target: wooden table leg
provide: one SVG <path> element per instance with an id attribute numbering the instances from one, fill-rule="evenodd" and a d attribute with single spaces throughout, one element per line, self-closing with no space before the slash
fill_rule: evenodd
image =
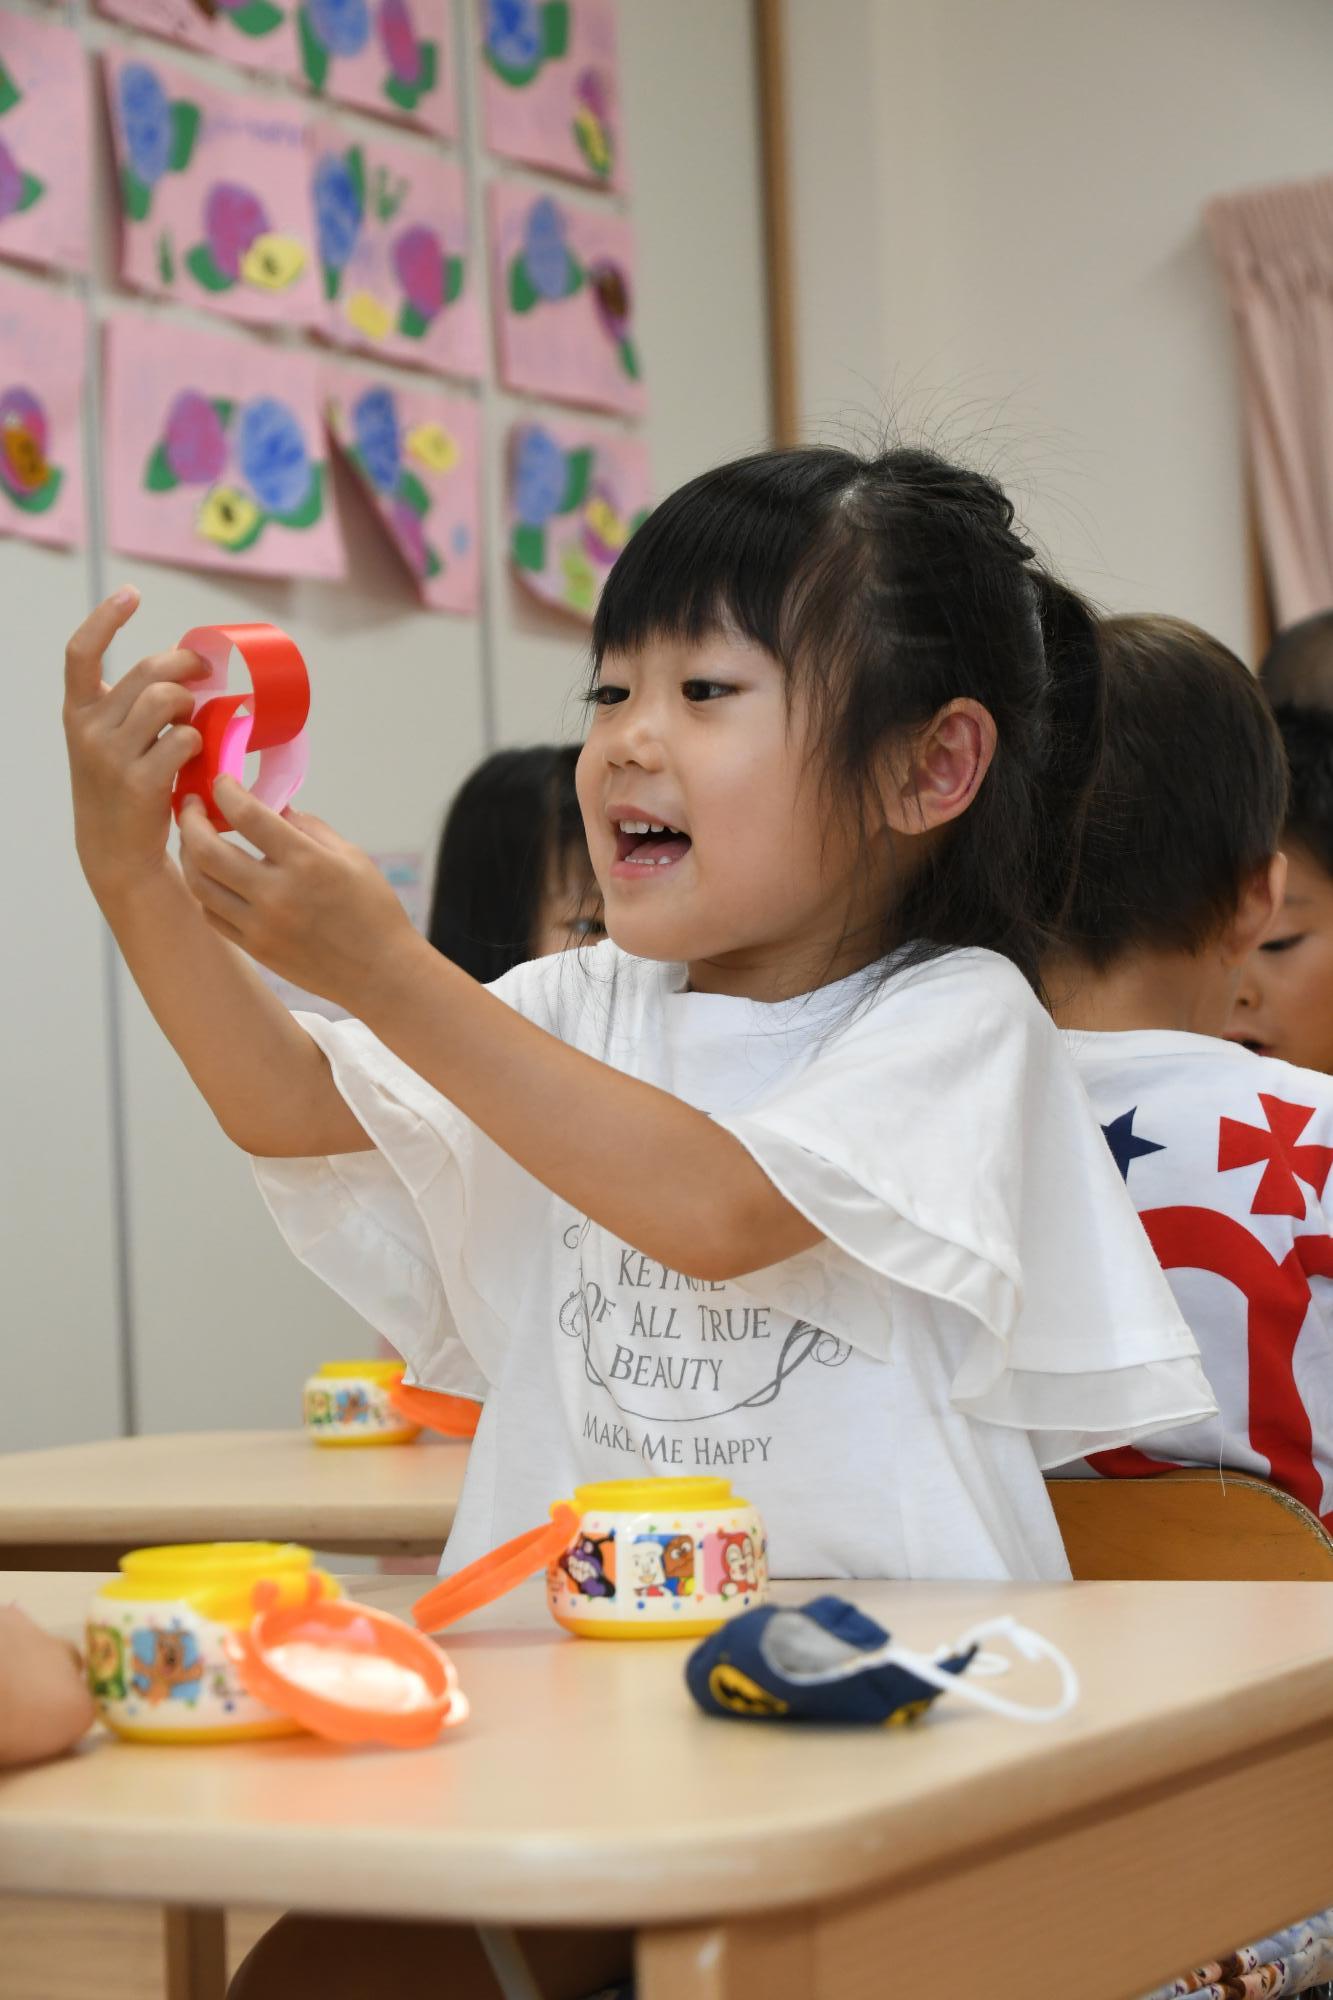
<path id="1" fill-rule="evenodd" d="M 224 2000 L 227 1986 L 224 1911 L 187 1906 L 167 1906 L 164 1911 L 165 1973 L 166 2000 Z"/>
<path id="2" fill-rule="evenodd" d="M 747 1923 L 720 1923 L 639 1932 L 635 1945 L 636 2000 L 761 2000 L 824 2000 L 816 1981 L 814 1910 Z"/>

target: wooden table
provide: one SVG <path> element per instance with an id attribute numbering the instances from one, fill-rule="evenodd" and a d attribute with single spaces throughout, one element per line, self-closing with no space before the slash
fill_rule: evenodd
<path id="1" fill-rule="evenodd" d="M 0 1783 L 0 1891 L 140 1899 L 207 1911 L 234 1903 L 518 1924 L 635 1925 L 641 2000 L 865 2000 L 967 1985 L 1002 2000 L 1069 1985 L 1087 2000 L 1128 2000 L 1181 1968 L 1333 1901 L 1333 1586 L 1313 1584 L 874 1585 L 848 1586 L 857 1601 L 917 1647 L 930 1647 L 984 1616 L 1010 1611 L 1064 1647 L 1084 1678 L 1078 1710 L 1052 1727 L 1022 1727 L 944 1701 L 918 1729 L 829 1731 L 704 1719 L 680 1685 L 686 1644 L 581 1643 L 557 1633 L 534 1584 L 471 1621 L 449 1643 L 474 1712 L 467 1726 L 427 1753 L 347 1753 L 305 1737 L 264 1744 L 167 1749 L 91 1739 L 81 1754 Z M 67 1574 L 0 1575 L 0 1601 L 12 1594 L 52 1627 L 74 1633 L 96 1578 Z M 198 1920 L 173 1993 L 214 1994 L 207 1919 Z M 351 1586 L 368 1600 L 403 1610 L 420 1587 L 409 1579 L 356 1577 Z M 1046 1699 L 1051 1669 L 1026 1665 L 1008 1679 L 1013 1694 Z"/>
<path id="2" fill-rule="evenodd" d="M 221 1539 L 293 1540 L 349 1554 L 439 1554 L 452 1523 L 467 1457 L 467 1444 L 444 1442 L 368 1448 L 317 1447 L 301 1430 L 156 1435 L 0 1455 L 0 1569 L 112 1569 L 126 1550 L 150 1544 Z"/>

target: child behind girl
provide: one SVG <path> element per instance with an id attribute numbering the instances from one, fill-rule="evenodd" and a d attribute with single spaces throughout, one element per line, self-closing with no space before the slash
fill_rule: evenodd
<path id="1" fill-rule="evenodd" d="M 367 859 L 305 814 L 279 819 L 223 779 L 217 799 L 259 859 L 185 813 L 182 876 L 165 858 L 171 778 L 199 742 L 187 721 L 189 656 L 150 657 L 110 690 L 99 684 L 103 649 L 134 607 L 133 591 L 104 604 L 70 644 L 67 717 L 80 857 L 135 977 L 229 1136 L 256 1157 L 262 1190 L 295 1251 L 387 1334 L 425 1386 L 447 1390 L 460 1361 L 489 1385 L 447 1563 L 453 1569 L 536 1521 L 579 1481 L 644 1473 L 728 1472 L 765 1514 L 778 1575 L 1057 1578 L 1069 1574 L 1041 1469 L 1212 1413 L 1210 1391 L 1057 1035 L 1033 991 L 1047 926 L 1065 901 L 1085 790 L 1100 751 L 1101 672 L 1086 610 L 1035 566 L 1000 489 L 925 452 L 764 454 L 700 476 L 660 506 L 618 561 L 600 604 L 579 793 L 611 942 L 515 969 L 487 991 L 429 949 Z M 360 1018 L 339 1024 L 288 1015 L 246 966 L 246 952 Z"/>

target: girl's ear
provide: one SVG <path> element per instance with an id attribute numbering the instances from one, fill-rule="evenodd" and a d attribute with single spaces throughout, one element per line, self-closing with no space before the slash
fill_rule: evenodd
<path id="1" fill-rule="evenodd" d="M 886 824 L 897 832 L 910 835 L 928 832 L 957 818 L 970 805 L 993 759 L 997 742 L 996 724 L 990 712 L 976 700 L 961 697 L 942 708 L 916 737 L 880 788 Z"/>

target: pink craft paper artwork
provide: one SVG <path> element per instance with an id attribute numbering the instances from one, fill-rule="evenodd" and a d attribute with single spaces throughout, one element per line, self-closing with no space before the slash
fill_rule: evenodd
<path id="1" fill-rule="evenodd" d="M 582 181 L 623 190 L 625 178 L 620 108 L 616 0 L 486 0 L 479 0 L 482 23 L 482 109 L 487 146 L 496 154 Z"/>
<path id="2" fill-rule="evenodd" d="M 118 551 L 175 563 L 286 576 L 340 577 L 346 568 L 343 546 L 329 493 L 316 357 L 229 335 L 201 333 L 188 324 L 119 315 L 106 328 L 106 477 L 109 541 Z"/>
<path id="3" fill-rule="evenodd" d="M 634 241 L 631 225 L 622 216 L 515 185 L 496 183 L 490 187 L 490 229 L 500 377 L 507 388 L 560 401 L 631 414 L 640 414 L 646 404 L 634 322 Z"/>
<path id="4" fill-rule="evenodd" d="M 622 548 L 647 515 L 652 502 L 647 448 L 642 439 L 592 431 L 584 425 L 543 419 L 520 422 L 510 430 L 505 500 L 505 531 L 510 562 L 521 585 L 540 601 L 590 621 L 604 581 Z"/>
<path id="5" fill-rule="evenodd" d="M 86 320 L 81 300 L 9 279 L 0 281 L 0 533 L 58 545 L 77 544 L 84 538 L 84 515 L 81 422 Z"/>
<path id="6" fill-rule="evenodd" d="M 287 0 L 96 0 L 100 11 L 111 19 L 242 66 L 283 77 L 295 77 L 301 73 L 294 13 Z"/>
<path id="7" fill-rule="evenodd" d="M 358 108 L 420 125 L 440 136 L 451 137 L 457 128 L 452 55 L 452 21 L 450 0 L 294 0 L 302 74 L 312 91 Z"/>
<path id="8" fill-rule="evenodd" d="M 89 139 L 91 103 L 87 63 L 77 31 L 57 23 L 7 12 L 0 15 L 0 255 L 73 271 L 88 267 L 90 222 Z"/>
<path id="9" fill-rule="evenodd" d="M 477 404 L 466 396 L 451 397 L 430 386 L 384 379 L 343 369 L 329 369 L 325 379 L 325 404 L 330 430 L 375 507 L 425 606 L 441 611 L 475 615 L 479 607 L 480 422 Z"/>
<path id="10" fill-rule="evenodd" d="M 204 85 L 198 78 L 137 54 L 105 58 L 105 76 L 117 159 L 122 225 L 121 276 L 131 287 L 253 323 L 319 326 L 323 304 L 311 202 L 307 120 L 289 99 L 241 95 Z"/>
<path id="11" fill-rule="evenodd" d="M 485 358 L 478 264 L 470 239 L 465 183 L 461 167 L 424 148 L 354 140 L 336 126 L 327 124 L 315 128 L 313 195 L 326 305 L 325 333 L 335 344 L 474 379 L 483 374 Z"/>

